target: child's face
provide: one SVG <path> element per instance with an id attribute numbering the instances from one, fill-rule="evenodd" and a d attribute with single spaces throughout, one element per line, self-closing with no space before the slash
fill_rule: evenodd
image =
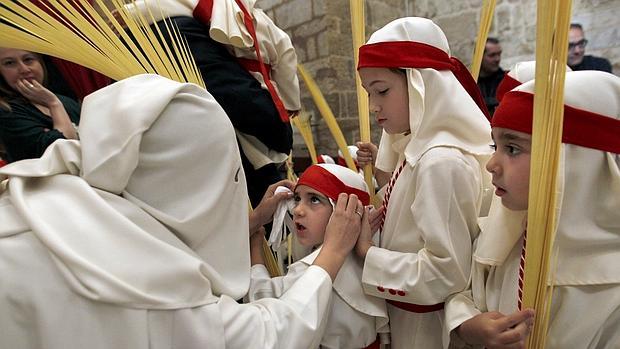
<path id="1" fill-rule="evenodd" d="M 305 247 L 314 247 L 320 245 L 323 241 L 326 227 L 332 213 L 332 206 L 327 197 L 319 192 L 306 185 L 298 185 L 295 190 L 294 196 L 295 206 L 293 210 L 293 221 L 295 225 L 297 237 L 300 244 Z"/>
<path id="2" fill-rule="evenodd" d="M 396 134 L 408 132 L 410 128 L 409 117 L 407 79 L 405 74 L 391 70 L 387 68 L 360 68 L 359 73 L 363 86 L 368 93 L 370 110 L 375 116 L 377 122 L 388 134 Z"/>
<path id="3" fill-rule="evenodd" d="M 528 206 L 529 178 L 530 170 L 531 146 L 531 135 L 504 128 L 494 127 L 492 130 L 492 136 L 495 146 L 495 152 L 485 167 L 492 175 L 493 184 L 496 188 L 495 194 L 501 197 L 503 206 L 513 210 L 526 210 Z"/>

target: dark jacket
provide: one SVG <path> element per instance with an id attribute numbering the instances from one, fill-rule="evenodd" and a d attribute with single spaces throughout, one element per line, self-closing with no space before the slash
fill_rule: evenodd
<path id="1" fill-rule="evenodd" d="M 40 157 L 50 144 L 59 139 L 65 139 L 64 135 L 59 131 L 53 128 L 53 123 L 51 118 L 43 113 L 28 101 L 21 99 L 16 99 L 8 102 L 12 110 L 10 111 L 0 108 L 0 141 L 4 144 L 8 162 Z M 77 102 L 67 97 L 61 95 L 57 95 L 73 123 L 78 125 L 80 117 L 80 107 Z"/>
<path id="2" fill-rule="evenodd" d="M 609 61 L 605 58 L 588 55 L 585 55 L 581 63 L 577 65 L 571 66 L 570 67 L 573 71 L 586 70 L 594 70 L 603 71 L 607 72 L 612 73 L 612 67 Z"/>

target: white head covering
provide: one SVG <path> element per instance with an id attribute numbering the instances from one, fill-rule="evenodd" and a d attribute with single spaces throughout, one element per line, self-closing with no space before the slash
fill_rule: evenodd
<path id="1" fill-rule="evenodd" d="M 440 146 L 455 147 L 476 157 L 483 168 L 490 154 L 490 125 L 484 114 L 470 96 L 451 70 L 438 70 L 430 68 L 414 68 L 400 66 L 407 71 L 408 91 L 411 138 L 405 149 L 405 157 L 410 164 L 415 164 L 420 157 L 431 148 Z M 416 17 L 407 17 L 392 21 L 371 35 L 366 45 L 388 42 L 413 42 L 429 45 L 450 55 L 450 51 L 446 37 L 440 28 L 429 19 Z M 393 171 L 398 160 L 398 154 L 393 148 L 393 144 L 403 137 L 402 135 L 391 135 L 383 131 L 377 159 L 377 167 L 383 170 Z M 404 54 L 415 56 L 415 50 Z M 360 62 L 364 53 L 360 49 Z"/>
<path id="2" fill-rule="evenodd" d="M 357 161 L 357 152 L 359 149 L 357 146 L 353 145 L 347 145 L 347 150 L 351 157 L 354 162 L 355 165 L 358 166 Z M 346 167 L 346 161 L 344 155 L 340 149 L 338 151 L 338 164 Z"/>
<path id="3" fill-rule="evenodd" d="M 585 117 L 580 114 L 571 119 L 566 116 L 570 112 L 565 109 L 565 116 L 562 150 L 562 159 L 558 187 L 560 210 L 555 244 L 559 251 L 555 281 L 556 285 L 578 285 L 616 283 L 620 282 L 620 197 L 620 158 L 617 153 L 596 149 L 586 144 L 576 145 L 584 142 L 573 137 L 575 135 L 595 140 L 596 143 L 612 144 L 616 149 L 620 149 L 620 138 L 616 138 L 620 130 L 620 78 L 608 73 L 595 71 L 580 71 L 566 73 L 564 104 L 569 107 L 595 114 L 593 119 L 588 118 L 585 125 L 575 127 L 575 122 L 583 121 Z M 511 234 L 505 235 L 507 220 L 498 219 L 493 226 L 484 227 L 474 258 L 479 261 L 492 260 L 501 265 L 524 230 L 510 228 Z M 495 115 L 502 115 L 502 103 L 511 103 L 510 99 L 520 93 L 534 94 L 534 81 L 530 81 L 507 93 Z M 516 214 L 502 206 L 495 209 L 499 214 L 509 216 Z M 504 107 L 514 110 L 514 104 Z"/>
<path id="4" fill-rule="evenodd" d="M 326 196 L 334 207 L 340 193 L 356 194 L 363 205 L 370 205 L 370 199 L 369 192 L 363 177 L 359 173 L 355 172 L 344 166 L 333 164 L 322 163 L 313 165 L 307 168 L 298 180 L 297 185 L 305 185 L 310 187 Z M 292 220 L 286 215 L 287 211 L 291 212 L 294 207 L 294 198 L 280 202 L 274 214 L 273 224 L 269 239 L 270 246 L 272 243 L 276 250 L 284 238 L 286 238 L 285 227 L 288 226 L 289 230 L 293 230 Z M 284 191 L 291 191 L 284 187 L 277 187 L 276 193 Z"/>
<path id="5" fill-rule="evenodd" d="M 91 299 L 138 308 L 166 309 L 195 306 L 217 301 L 216 296 L 225 294 L 237 299 L 244 295 L 249 285 L 248 209 L 246 185 L 233 129 L 225 113 L 207 91 L 195 85 L 178 83 L 156 75 L 140 75 L 123 80 L 90 95 L 84 100 L 80 128 L 81 142 L 62 140 L 54 143 L 41 158 L 19 162 L 3 168 L 0 174 L 10 178 L 8 191 L 17 210 L 37 237 L 49 250 L 69 284 L 78 293 Z"/>
<path id="6" fill-rule="evenodd" d="M 335 164 L 335 163 L 334 159 L 330 156 L 326 154 L 321 154 L 317 156 L 318 163 L 324 163 L 331 164 Z"/>
<path id="7" fill-rule="evenodd" d="M 516 87 L 535 78 L 535 61 L 524 61 L 515 63 L 506 74 L 500 83 L 497 88 L 496 97 L 499 102 L 503 98 L 504 94 Z M 571 67 L 566 66 L 566 71 L 568 72 L 572 71 Z"/>

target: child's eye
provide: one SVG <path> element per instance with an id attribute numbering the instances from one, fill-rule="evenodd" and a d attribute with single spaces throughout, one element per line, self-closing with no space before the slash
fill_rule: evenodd
<path id="1" fill-rule="evenodd" d="M 315 195 L 311 196 L 310 201 L 310 202 L 314 204 L 318 204 L 322 202 L 321 198 L 317 196 L 313 196 Z"/>
<path id="2" fill-rule="evenodd" d="M 490 144 L 489 147 L 494 151 L 498 150 L 497 149 L 497 145 L 494 143 L 492 144 Z"/>
<path id="3" fill-rule="evenodd" d="M 294 198 L 293 198 L 295 202 L 297 202 L 301 201 L 301 197 L 297 194 L 294 194 Z"/>
<path id="4" fill-rule="evenodd" d="M 507 153 L 511 156 L 515 156 L 520 154 L 521 152 L 521 150 L 517 147 L 511 145 L 507 145 L 506 147 Z"/>
<path id="5" fill-rule="evenodd" d="M 381 95 L 385 95 L 389 90 L 389 88 L 386 88 L 386 89 L 378 91 L 379 94 Z"/>

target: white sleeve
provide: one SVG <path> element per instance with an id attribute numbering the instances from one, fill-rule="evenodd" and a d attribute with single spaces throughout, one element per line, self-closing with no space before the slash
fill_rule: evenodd
<path id="1" fill-rule="evenodd" d="M 448 348 L 466 348 L 469 346 L 453 331 L 464 322 L 481 313 L 481 311 L 477 309 L 474 303 L 471 289 L 467 289 L 448 298 L 445 303 L 444 314 L 445 319 L 443 329 L 443 337 L 444 349 Z"/>
<path id="2" fill-rule="evenodd" d="M 253 265 L 250 274 L 250 286 L 248 292 L 248 300 L 251 302 L 264 298 L 279 298 L 301 277 L 308 267 L 306 264 L 296 263 L 290 266 L 288 273 L 286 275 L 278 277 L 271 277 L 266 267 L 261 264 Z"/>
<path id="3" fill-rule="evenodd" d="M 283 349 L 294 348 L 315 348 L 319 345 L 324 329 L 332 291 L 332 282 L 327 272 L 318 266 L 310 266 L 307 270 L 279 299 L 271 298 L 261 299 L 248 304 L 240 304 L 228 297 L 222 297 L 218 304 L 225 334 L 226 348 L 279 348 Z"/>

